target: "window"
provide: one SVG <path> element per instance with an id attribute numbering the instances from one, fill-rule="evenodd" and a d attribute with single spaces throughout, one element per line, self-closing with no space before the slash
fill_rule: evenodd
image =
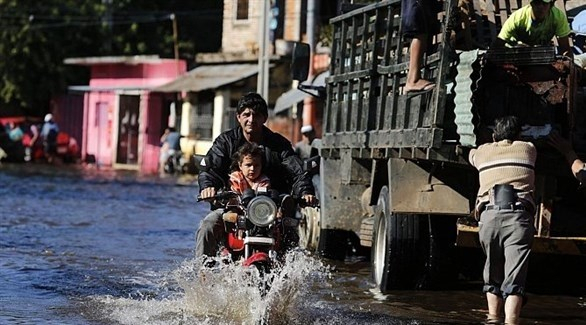
<path id="1" fill-rule="evenodd" d="M 226 130 L 231 129 L 237 126 L 238 122 L 237 124 L 236 114 L 237 108 L 235 104 L 234 106 L 225 108 L 224 111 L 224 117 L 222 126 L 222 131 Z"/>
<path id="2" fill-rule="evenodd" d="M 249 1 L 247 0 L 236 0 L 236 20 L 248 20 L 249 5 Z"/>
<path id="3" fill-rule="evenodd" d="M 214 96 L 213 92 L 201 92 L 198 97 L 199 97 L 198 103 L 194 104 L 194 108 L 191 112 L 190 121 L 190 134 L 194 134 L 197 140 L 213 140 L 213 122 L 214 100 Z"/>

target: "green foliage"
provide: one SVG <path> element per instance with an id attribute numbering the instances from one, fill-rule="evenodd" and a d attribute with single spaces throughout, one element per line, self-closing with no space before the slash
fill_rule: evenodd
<path id="1" fill-rule="evenodd" d="M 89 72 L 87 67 L 65 66 L 63 62 L 65 58 L 134 55 L 156 55 L 169 58 L 174 56 L 173 22 L 170 18 L 171 13 L 175 13 L 178 36 L 177 44 L 181 58 L 192 59 L 196 52 L 215 52 L 220 46 L 222 1 L 212 0 L 185 1 L 159 0 L 0 0 L 0 115 L 7 115 L 17 111 L 21 114 L 41 116 L 49 110 L 49 102 L 52 97 L 66 92 L 66 86 L 72 84 L 86 84 Z"/>

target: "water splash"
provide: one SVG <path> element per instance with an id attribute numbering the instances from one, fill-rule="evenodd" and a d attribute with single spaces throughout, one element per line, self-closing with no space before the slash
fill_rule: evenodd
<path id="1" fill-rule="evenodd" d="M 299 317 L 297 310 L 304 303 L 303 298 L 309 295 L 311 286 L 330 276 L 330 271 L 318 258 L 302 250 L 294 250 L 286 255 L 282 264 L 274 268 L 272 272 L 263 276 L 256 269 L 243 267 L 237 263 L 223 265 L 210 269 L 201 268 L 201 261 L 196 259 L 185 261 L 176 269 L 170 273 L 158 289 L 160 293 L 153 297 L 152 293 L 142 296 L 135 293 L 134 298 L 96 297 L 104 317 L 122 324 L 291 324 Z M 270 289 L 264 295 L 260 292 L 270 282 Z"/>

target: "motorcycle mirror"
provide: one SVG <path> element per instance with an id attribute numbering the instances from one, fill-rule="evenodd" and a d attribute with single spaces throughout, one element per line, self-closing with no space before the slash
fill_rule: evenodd
<path id="1" fill-rule="evenodd" d="M 301 82 L 307 80 L 309 71 L 310 59 L 310 47 L 308 43 L 295 42 L 293 49 L 292 58 L 291 68 L 292 74 L 292 79 Z"/>
<path id="2" fill-rule="evenodd" d="M 319 156 L 315 156 L 305 160 L 304 163 L 303 169 L 310 174 L 315 174 L 319 172 L 320 166 L 320 158 Z"/>

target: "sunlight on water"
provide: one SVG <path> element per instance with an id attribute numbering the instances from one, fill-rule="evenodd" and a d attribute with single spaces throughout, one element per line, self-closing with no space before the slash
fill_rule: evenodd
<path id="1" fill-rule="evenodd" d="M 177 286 L 177 288 L 166 288 L 177 291 L 164 297 L 146 295 L 137 299 L 110 297 L 97 297 L 103 317 L 124 324 L 289 324 L 297 318 L 296 309 L 310 293 L 310 287 L 330 276 L 328 268 L 317 258 L 303 251 L 295 250 L 286 255 L 283 264 L 273 269 L 269 275 L 261 276 L 255 269 L 245 268 L 238 264 L 226 264 L 210 269 L 202 269 L 200 261 L 195 259 L 186 261 L 169 275 L 170 279 L 163 286 Z M 270 282 L 270 288 L 266 295 L 261 295 L 261 288 L 265 288 L 266 282 Z"/>

